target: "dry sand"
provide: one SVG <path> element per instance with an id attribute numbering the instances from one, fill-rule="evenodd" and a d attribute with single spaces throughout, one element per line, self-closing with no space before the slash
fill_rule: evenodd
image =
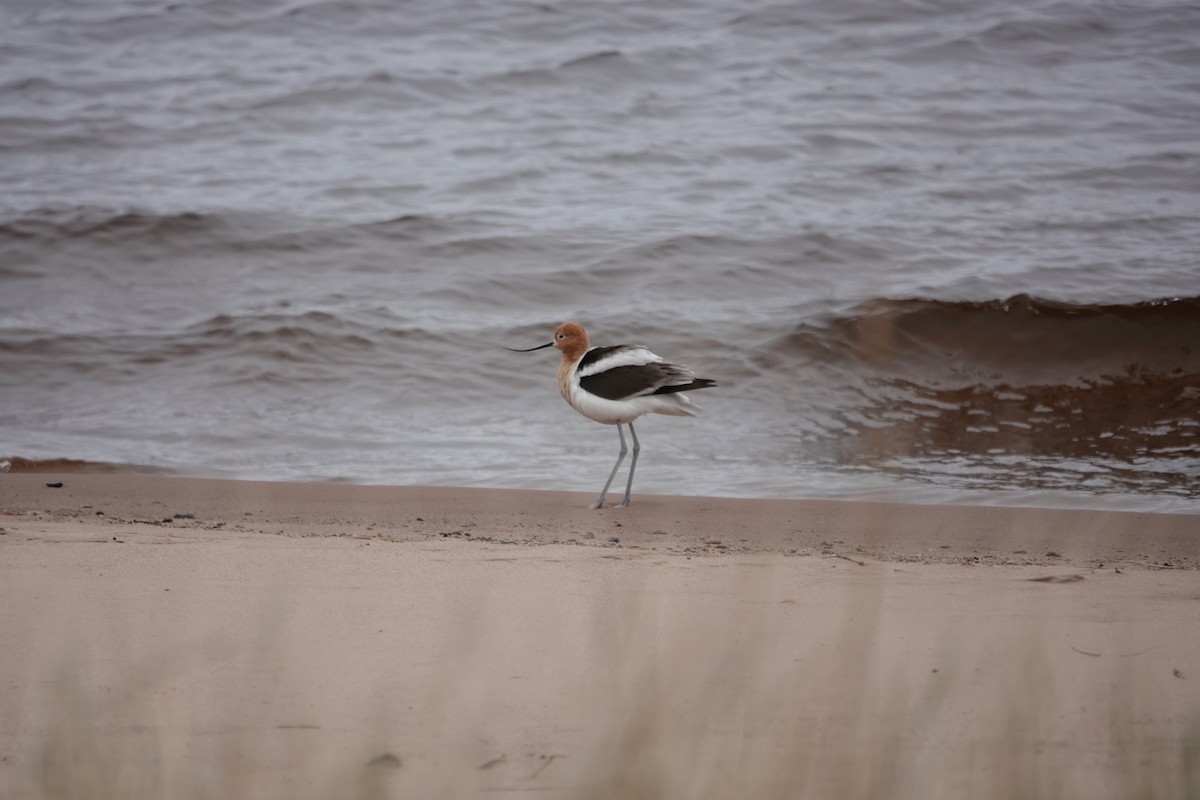
<path id="1" fill-rule="evenodd" d="M 712 797 L 1182 797 L 1200 791 L 1200 518 L 1108 512 L 638 496 L 630 509 L 586 510 L 589 496 L 569 493 L 254 483 L 150 476 L 63 473 L 0 475 L 0 796 L 7 797 Z"/>

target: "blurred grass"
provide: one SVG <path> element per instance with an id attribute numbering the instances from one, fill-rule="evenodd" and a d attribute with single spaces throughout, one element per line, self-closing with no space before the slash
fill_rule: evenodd
<path id="1" fill-rule="evenodd" d="M 980 691 L 967 672 L 958 642 L 943 636 L 934 671 L 916 676 L 909 664 L 890 662 L 879 646 L 887 620 L 883 580 L 874 591 L 859 586 L 838 622 L 835 646 L 803 659 L 785 659 L 766 615 L 728 613 L 664 631 L 659 606 L 646 594 L 599 591 L 589 628 L 577 634 L 606 659 L 600 680 L 563 678 L 561 708 L 573 709 L 581 734 L 562 735 L 563 752 L 486 759 L 461 752 L 435 765 L 413 763 L 377 730 L 320 730 L 284 740 L 269 725 L 239 724 L 248 708 L 265 709 L 278 701 L 272 686 L 238 679 L 250 673 L 285 676 L 289 666 L 283 610 L 268 613 L 255 646 L 239 652 L 214 639 L 131 668 L 118 686 L 96 686 L 79 667 L 86 658 L 68 657 L 52 681 L 38 761 L 18 797 L 62 800 L 280 798 L 459 798 L 500 792 L 506 797 L 623 798 L 929 798 L 1093 798 L 1097 787 L 1079 782 L 1059 699 L 1070 687 L 1056 685 L 1036 624 L 1021 649 L 1004 654 L 1004 664 L 977 703 L 998 706 L 991 729 L 970 731 L 969 741 L 954 741 L 945 732 L 960 724 L 961 698 Z M 1104 701 L 1110 710 L 1104 757 L 1116 778 L 1099 795 L 1126 798 L 1200 798 L 1200 723 L 1193 719 L 1178 739 L 1157 739 L 1139 715 L 1139 688 L 1147 678 L 1136 659 L 1113 659 L 1097 681 L 1111 688 Z M 495 684 L 484 642 L 492 605 L 485 586 L 458 601 L 462 627 L 446 631 L 441 679 L 422 688 L 442 721 L 424 733 L 435 748 L 491 728 L 486 699 Z M 179 681 L 231 658 L 233 665 L 213 687 L 218 716 L 234 721 L 226 728 L 199 732 L 171 691 Z M 405 712 L 375 699 L 377 715 L 405 727 Z M 488 778 L 508 768 L 505 780 Z"/>

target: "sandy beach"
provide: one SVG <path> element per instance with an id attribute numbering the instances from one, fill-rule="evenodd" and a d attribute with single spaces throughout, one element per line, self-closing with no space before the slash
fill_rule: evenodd
<path id="1" fill-rule="evenodd" d="M 554 492 L 242 482 L 143 475 L 65 473 L 0 475 L 0 795 L 7 797 L 699 797 L 1061 797 L 1194 796 L 1200 786 L 1200 523 L 1198 517 L 1059 510 L 640 496 L 629 509 L 587 510 L 587 495 Z"/>

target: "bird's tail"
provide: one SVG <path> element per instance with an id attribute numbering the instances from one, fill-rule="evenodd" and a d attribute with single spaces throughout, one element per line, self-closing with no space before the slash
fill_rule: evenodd
<path id="1" fill-rule="evenodd" d="M 662 395 L 656 398 L 660 401 L 655 411 L 662 414 L 677 416 L 698 416 L 701 411 L 700 407 L 691 401 L 684 393 L 672 393 L 667 395 Z"/>

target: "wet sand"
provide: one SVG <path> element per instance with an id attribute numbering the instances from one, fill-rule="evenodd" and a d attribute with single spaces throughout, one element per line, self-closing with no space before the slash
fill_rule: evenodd
<path id="1" fill-rule="evenodd" d="M 639 496 L 631 508 L 589 511 L 590 496 L 572 493 L 237 482 L 141 475 L 43 474 L 0 475 L 0 796 L 241 796 L 790 797 L 1126 796 L 1147 787 L 1158 796 L 1180 796 L 1200 772 L 1200 517 L 1053 510 Z"/>

